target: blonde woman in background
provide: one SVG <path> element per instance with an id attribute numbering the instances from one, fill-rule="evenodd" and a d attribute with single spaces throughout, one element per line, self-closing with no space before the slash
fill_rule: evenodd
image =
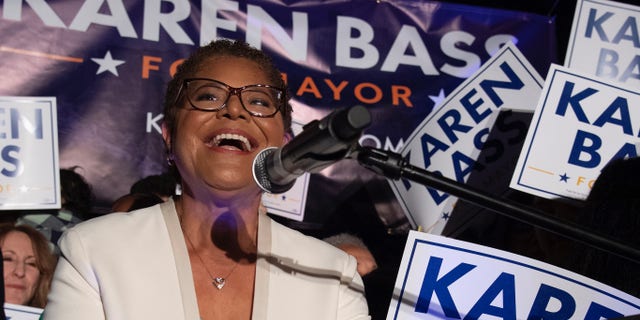
<path id="1" fill-rule="evenodd" d="M 48 240 L 38 231 L 32 227 L 25 225 L 6 224 L 0 224 L 0 245 L 2 249 L 5 298 L 6 303 L 42 308 L 46 305 L 47 298 L 56 261 L 56 257 L 52 252 L 48 244 Z"/>

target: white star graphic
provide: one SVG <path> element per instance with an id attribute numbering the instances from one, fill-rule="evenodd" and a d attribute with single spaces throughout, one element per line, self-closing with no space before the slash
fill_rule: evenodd
<path id="1" fill-rule="evenodd" d="M 434 109 L 438 108 L 442 104 L 446 97 L 443 89 L 440 89 L 438 96 L 435 96 L 429 95 L 429 97 L 434 103 Z"/>
<path id="2" fill-rule="evenodd" d="M 110 72 L 116 76 L 118 76 L 117 66 L 125 63 L 125 60 L 114 60 L 111 55 L 110 51 L 107 51 L 104 58 L 92 58 L 90 59 L 99 65 L 98 71 L 97 69 L 96 75 L 102 73 L 106 71 Z"/>

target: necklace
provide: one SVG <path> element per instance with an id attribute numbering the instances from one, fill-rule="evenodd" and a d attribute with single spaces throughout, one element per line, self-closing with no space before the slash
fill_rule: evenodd
<path id="1" fill-rule="evenodd" d="M 184 234 L 189 244 L 200 261 L 208 274 L 212 281 L 212 284 L 219 290 L 223 289 L 226 283 L 226 280 L 232 273 L 238 265 L 238 262 L 236 262 L 229 272 L 223 277 L 213 277 L 211 273 L 204 262 L 204 261 L 198 253 L 189 237 L 187 233 L 183 231 Z"/>

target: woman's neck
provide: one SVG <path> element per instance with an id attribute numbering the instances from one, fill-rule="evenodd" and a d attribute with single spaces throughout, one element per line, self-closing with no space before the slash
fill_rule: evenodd
<path id="1" fill-rule="evenodd" d="M 175 200 L 178 214 L 183 232 L 193 244 L 196 249 L 212 252 L 218 252 L 221 258 L 232 259 L 236 261 L 254 259 L 257 248 L 257 237 L 259 201 L 248 201 L 239 205 L 232 205 L 222 206 L 218 203 L 197 201 L 187 195 L 183 195 Z"/>

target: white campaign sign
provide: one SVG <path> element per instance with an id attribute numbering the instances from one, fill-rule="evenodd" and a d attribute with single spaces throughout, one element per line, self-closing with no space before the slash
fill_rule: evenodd
<path id="1" fill-rule="evenodd" d="M 44 309 L 32 307 L 20 305 L 5 303 L 4 305 L 4 309 L 7 320 L 39 320 Z"/>
<path id="2" fill-rule="evenodd" d="M 60 195 L 57 122 L 56 97 L 0 97 L 0 210 L 17 209 L 60 208 Z"/>
<path id="3" fill-rule="evenodd" d="M 408 139 L 401 152 L 402 156 L 413 165 L 462 183 L 466 181 L 500 110 L 508 109 L 533 112 L 541 91 L 543 80 L 514 44 L 507 44 L 478 70 L 475 74 L 467 79 L 447 97 L 440 108 L 432 112 L 417 128 Z M 441 214 L 451 195 L 410 181 L 400 180 L 390 182 L 392 188 L 413 227 L 420 227 L 424 230 L 443 230 L 441 219 L 448 219 L 448 214 Z"/>
<path id="4" fill-rule="evenodd" d="M 396 281 L 391 303 L 387 315 L 387 320 L 396 319 L 558 319 L 608 319 L 640 314 L 640 299 L 585 277 L 543 262 L 492 248 L 427 233 L 410 231 Z"/>
<path id="5" fill-rule="evenodd" d="M 268 208 L 268 212 L 277 215 L 297 221 L 303 221 L 304 217 L 307 195 L 309 185 L 310 173 L 305 173 L 296 179 L 296 180 L 292 188 L 286 192 L 278 194 L 263 193 L 262 200 L 263 204 Z M 292 123 L 292 130 L 295 135 L 299 134 L 302 130 L 303 125 L 294 120 Z"/>
<path id="6" fill-rule="evenodd" d="M 638 156 L 637 146 L 640 142 L 640 92 L 626 89 L 617 85 L 603 82 L 586 75 L 576 73 L 562 66 L 552 65 L 528 132 L 510 184 L 512 188 L 550 199 L 561 197 L 584 200 L 590 191 L 590 186 L 599 175 L 602 168 L 612 159 Z"/>
<path id="7" fill-rule="evenodd" d="M 624 84 L 629 88 L 640 88 L 640 33 L 639 29 L 640 17 L 640 7 L 612 1 L 602 0 L 577 0 L 573 23 L 565 59 L 565 66 L 573 70 L 597 76 L 605 80 Z"/>

